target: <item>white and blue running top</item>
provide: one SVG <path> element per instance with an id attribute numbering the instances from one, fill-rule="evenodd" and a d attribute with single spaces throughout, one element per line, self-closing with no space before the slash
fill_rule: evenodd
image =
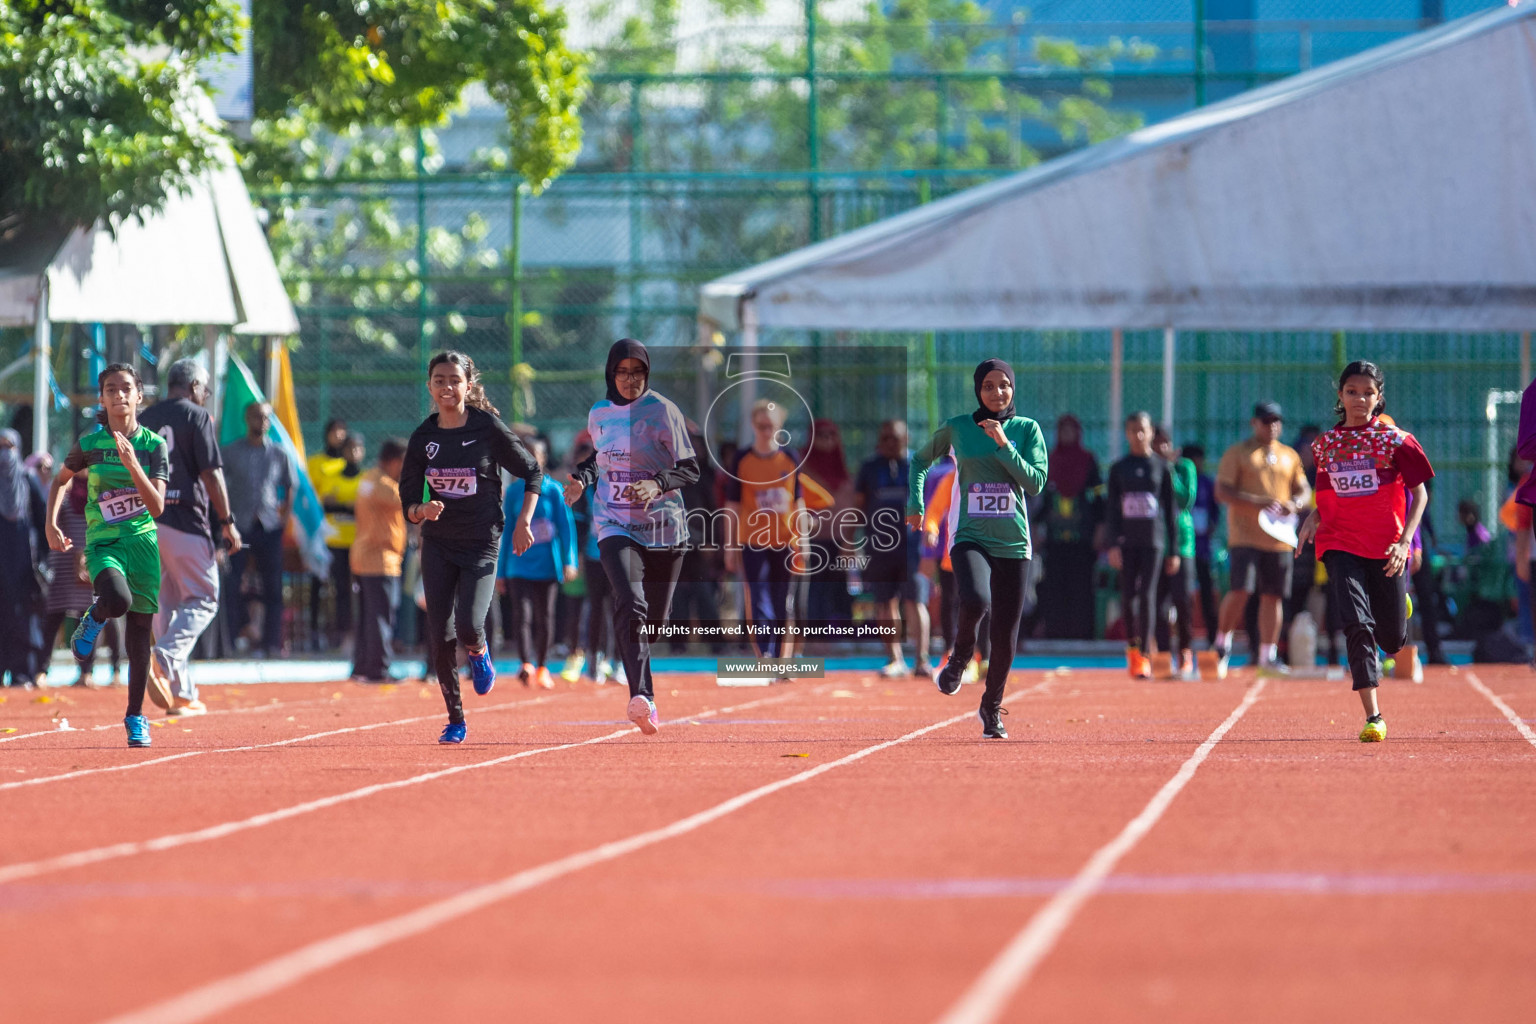
<path id="1" fill-rule="evenodd" d="M 680 461 L 697 457 L 682 413 L 672 401 L 650 390 L 634 401 L 621 406 L 606 399 L 598 401 L 589 412 L 588 427 L 595 450 L 597 474 L 593 499 L 593 532 L 599 541 L 614 536 L 628 536 L 644 547 L 669 547 L 684 544 L 687 538 L 684 501 L 680 490 L 667 490 L 648 506 L 633 497 L 632 483 L 673 469 Z"/>

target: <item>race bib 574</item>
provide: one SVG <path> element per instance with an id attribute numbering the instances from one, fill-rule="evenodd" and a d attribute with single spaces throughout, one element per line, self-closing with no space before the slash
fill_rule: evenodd
<path id="1" fill-rule="evenodd" d="M 428 482 L 435 494 L 442 498 L 459 499 L 474 495 L 477 488 L 476 469 L 471 468 L 429 468 L 426 474 Z"/>

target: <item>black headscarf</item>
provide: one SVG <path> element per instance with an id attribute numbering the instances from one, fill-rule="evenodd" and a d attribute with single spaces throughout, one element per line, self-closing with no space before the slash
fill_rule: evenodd
<path id="1" fill-rule="evenodd" d="M 608 353 L 605 370 L 606 398 L 615 405 L 622 406 L 629 404 L 632 400 L 623 397 L 616 387 L 615 374 L 619 363 L 625 359 L 633 358 L 643 362 L 647 372 L 647 388 L 650 363 L 648 351 L 642 343 L 628 338 L 623 338 L 613 343 Z"/>
<path id="2" fill-rule="evenodd" d="M 1005 421 L 1015 416 L 1016 412 L 1012 399 L 1006 408 L 1000 412 L 993 412 L 985 406 L 981 399 L 982 384 L 987 375 L 994 371 L 1004 372 L 1011 386 L 1015 384 L 1015 376 L 1012 368 L 1006 361 L 994 358 L 985 360 L 974 371 L 974 389 L 978 405 L 977 411 L 973 413 L 973 421 L 979 424 L 986 419 Z"/>

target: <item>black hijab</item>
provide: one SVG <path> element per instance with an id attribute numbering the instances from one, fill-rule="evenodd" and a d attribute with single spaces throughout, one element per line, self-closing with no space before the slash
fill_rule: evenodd
<path id="1" fill-rule="evenodd" d="M 986 419 L 992 419 L 1004 422 L 1016 415 L 1015 406 L 1011 399 L 1006 408 L 1000 412 L 993 412 L 985 406 L 981 399 L 981 392 L 983 381 L 990 372 L 997 371 L 1003 372 L 1011 385 L 1015 385 L 1014 371 L 1008 363 L 1000 359 L 985 359 L 974 371 L 974 389 L 978 405 L 977 411 L 973 413 L 973 421 L 979 424 Z"/>
<path id="2" fill-rule="evenodd" d="M 625 359 L 633 358 L 643 362 L 647 372 L 647 389 L 649 383 L 648 376 L 650 368 L 650 361 L 648 351 L 642 343 L 628 338 L 623 338 L 613 343 L 608 353 L 605 370 L 606 398 L 615 405 L 622 406 L 629 404 L 632 400 L 623 397 L 616 387 L 615 374 L 619 363 Z"/>

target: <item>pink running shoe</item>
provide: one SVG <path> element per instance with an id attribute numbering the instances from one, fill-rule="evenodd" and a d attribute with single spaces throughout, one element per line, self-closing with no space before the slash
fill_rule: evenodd
<path id="1" fill-rule="evenodd" d="M 659 727 L 659 719 L 657 709 L 653 700 L 642 695 L 637 695 L 629 702 L 627 710 L 628 718 L 639 727 L 642 732 L 647 735 L 655 734 Z"/>

